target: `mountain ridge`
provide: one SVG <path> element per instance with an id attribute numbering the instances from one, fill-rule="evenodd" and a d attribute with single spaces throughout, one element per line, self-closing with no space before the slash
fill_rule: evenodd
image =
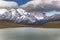
<path id="1" fill-rule="evenodd" d="M 0 20 L 8 20 L 14 23 L 20 24 L 18 23 L 29 24 L 44 24 L 48 22 L 59 21 L 60 21 L 60 14 L 55 14 L 51 16 L 46 16 L 45 13 L 32 12 L 31 13 L 29 12 L 24 11 L 26 10 L 20 9 L 8 9 L 10 10 L 6 9 L 0 9 Z"/>

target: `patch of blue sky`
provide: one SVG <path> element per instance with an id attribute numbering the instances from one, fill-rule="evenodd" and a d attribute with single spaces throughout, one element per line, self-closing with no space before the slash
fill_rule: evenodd
<path id="1" fill-rule="evenodd" d="M 47 16 L 52 16 L 50 15 L 59 14 L 60 12 L 60 11 L 57 11 L 53 10 L 55 11 L 45 12 Z"/>
<path id="2" fill-rule="evenodd" d="M 18 3 L 18 5 L 21 5 L 26 3 L 32 0 L 4 0 L 7 1 L 13 1 Z"/>

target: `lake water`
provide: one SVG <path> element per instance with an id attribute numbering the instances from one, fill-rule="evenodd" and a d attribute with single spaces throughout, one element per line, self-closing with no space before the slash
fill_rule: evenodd
<path id="1" fill-rule="evenodd" d="M 60 40 L 60 29 L 56 29 L 50 28 L 51 29 L 43 28 L 7 28 L 5 29 L 0 29 L 0 40 Z"/>

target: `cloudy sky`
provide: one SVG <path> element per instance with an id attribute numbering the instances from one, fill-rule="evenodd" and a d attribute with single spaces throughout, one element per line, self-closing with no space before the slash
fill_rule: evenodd
<path id="1" fill-rule="evenodd" d="M 29 11 L 38 12 L 44 12 L 48 15 L 46 16 L 50 16 L 56 13 L 59 13 L 60 11 L 60 0 L 0 0 L 0 7 L 15 7 L 19 6 L 19 7 L 24 9 L 25 10 L 29 12 Z"/>

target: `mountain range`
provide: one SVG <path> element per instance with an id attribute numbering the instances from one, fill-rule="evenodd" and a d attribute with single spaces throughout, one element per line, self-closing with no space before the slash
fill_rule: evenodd
<path id="1" fill-rule="evenodd" d="M 60 21 L 60 14 L 56 14 L 51 16 L 46 16 L 45 13 L 35 13 L 37 12 L 33 13 L 35 12 L 29 13 L 31 12 L 26 12 L 25 10 L 21 9 L 0 9 L 0 20 L 8 20 L 14 23 L 18 23 L 29 24 L 44 24 L 48 22 L 59 21 Z"/>
<path id="2" fill-rule="evenodd" d="M 43 19 L 35 22 L 32 24 L 44 24 L 48 22 L 60 21 L 60 14 L 55 14 L 51 16 L 47 16 Z"/>

